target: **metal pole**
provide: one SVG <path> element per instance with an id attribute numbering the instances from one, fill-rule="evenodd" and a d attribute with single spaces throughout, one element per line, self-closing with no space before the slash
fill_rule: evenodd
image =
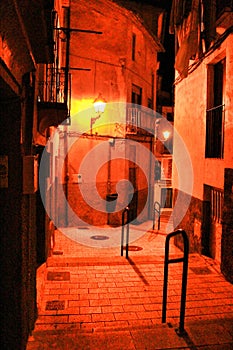
<path id="1" fill-rule="evenodd" d="M 187 285 L 188 265 L 189 243 L 187 235 L 184 230 L 178 230 L 171 233 L 166 237 L 165 246 L 164 274 L 163 296 L 162 309 L 162 323 L 166 323 L 166 316 L 167 296 L 168 274 L 168 264 L 173 263 L 183 262 L 182 281 L 181 297 L 180 310 L 180 318 L 179 327 L 177 331 L 177 335 L 184 335 L 185 333 L 184 327 L 185 313 L 186 299 Z M 169 245 L 170 239 L 178 234 L 182 235 L 184 247 L 184 253 L 182 258 L 169 259 Z"/>
<path id="2" fill-rule="evenodd" d="M 128 258 L 128 251 L 129 233 L 129 207 L 127 207 L 123 210 L 122 215 L 122 223 L 121 240 L 121 256 L 123 256 L 124 237 L 124 225 L 126 224 L 126 256 L 127 260 Z M 127 219 L 125 224 L 125 214 Z"/>
<path id="3" fill-rule="evenodd" d="M 186 233 L 184 236 L 184 232 L 186 231 L 183 231 L 183 234 L 182 234 L 184 242 L 184 254 L 183 267 L 182 286 L 181 302 L 180 311 L 180 316 L 179 333 L 181 334 L 185 332 L 184 328 L 185 312 L 186 299 L 187 283 L 188 266 L 188 262 L 189 246 L 187 237 Z"/>
<path id="4" fill-rule="evenodd" d="M 126 236 L 126 257 L 128 260 L 128 253 L 129 239 L 129 219 L 128 215 L 129 217 L 129 212 L 127 212 L 127 221 Z"/>
<path id="5" fill-rule="evenodd" d="M 160 219 L 161 207 L 160 203 L 156 201 L 154 204 L 154 209 L 153 207 L 154 212 L 153 217 L 153 229 L 152 227 L 153 231 L 155 227 L 156 213 L 158 214 L 158 230 L 160 230 Z M 158 206 L 158 209 L 155 207 Z"/>
<path id="6" fill-rule="evenodd" d="M 123 251 L 124 237 L 124 217 L 125 209 L 122 213 L 122 224 L 121 239 L 121 256 L 123 256 Z"/>
<path id="7" fill-rule="evenodd" d="M 165 323 L 166 321 L 166 313 L 167 297 L 167 293 L 168 275 L 168 266 L 169 248 L 169 236 L 166 237 L 165 246 L 165 255 L 164 272 L 164 277 L 163 294 L 162 311 L 162 323 Z"/>
<path id="8" fill-rule="evenodd" d="M 64 148 L 65 158 L 64 162 L 65 174 L 65 178 L 64 182 L 65 186 L 65 195 L 66 199 L 65 204 L 65 226 L 68 226 L 68 202 L 67 204 L 68 198 L 68 182 L 69 178 L 68 169 L 68 143 L 67 126 L 65 126 L 64 129 Z M 64 92 L 64 103 L 66 103 L 67 105 L 68 99 L 69 78 L 69 65 L 70 45 L 70 31 L 67 31 L 66 36 L 66 56 L 65 71 Z M 67 15 L 66 19 L 67 23 L 66 23 L 68 28 L 70 28 L 70 8 L 66 6 Z"/>

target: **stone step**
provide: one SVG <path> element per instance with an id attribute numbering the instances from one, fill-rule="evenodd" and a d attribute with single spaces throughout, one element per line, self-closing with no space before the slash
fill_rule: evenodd
<path id="1" fill-rule="evenodd" d="M 29 339 L 27 346 L 27 350 L 49 350 L 53 349 L 60 350 L 150 350 L 176 350 L 193 349 L 197 350 L 201 349 L 216 350 L 231 350 L 233 344 L 232 323 L 232 319 L 220 319 L 218 320 L 194 321 L 186 324 L 184 332 L 180 333 L 177 326 L 169 324 L 154 324 L 150 326 L 137 325 L 130 327 L 101 327 L 78 329 L 75 324 L 70 324 L 70 328 L 66 328 L 66 325 L 62 325 L 57 329 L 45 329 L 36 327 L 36 330 Z"/>
<path id="2" fill-rule="evenodd" d="M 75 328 L 75 324 L 71 329 L 66 328 L 53 330 L 38 330 L 32 334 L 27 345 L 27 350 L 49 350 L 53 349 L 86 350 L 122 350 L 149 349 L 153 350 L 160 349 L 184 349 L 188 347 L 185 341 L 177 335 L 174 328 L 165 324 L 163 325 L 142 326 L 128 327 L 109 327 L 90 329 L 81 329 Z"/>
<path id="3" fill-rule="evenodd" d="M 45 332 L 53 333 L 58 332 L 76 332 L 89 333 L 98 332 L 105 331 L 103 332 L 112 331 L 123 331 L 127 330 L 129 331 L 134 330 L 149 329 L 153 329 L 156 327 L 165 327 L 174 328 L 176 325 L 170 323 L 164 324 L 161 323 L 161 317 L 153 320 L 153 323 L 148 322 L 139 320 L 131 324 L 126 321 L 116 321 L 108 322 L 108 325 L 103 325 L 102 326 L 103 322 L 98 323 L 90 322 L 92 323 L 72 322 L 62 322 L 62 320 L 58 321 L 58 318 L 56 323 L 51 321 L 51 317 L 48 317 L 48 323 L 46 323 L 46 320 L 43 316 L 43 322 L 41 322 L 40 316 L 36 323 L 36 327 L 33 334 L 39 334 Z"/>

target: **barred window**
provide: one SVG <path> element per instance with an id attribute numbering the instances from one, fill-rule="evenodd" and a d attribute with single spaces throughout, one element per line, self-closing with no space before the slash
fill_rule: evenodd
<path id="1" fill-rule="evenodd" d="M 135 61 L 136 46 L 136 34 L 133 33 L 132 36 L 132 60 Z"/>
<path id="2" fill-rule="evenodd" d="M 211 219 L 216 222 L 221 223 L 222 217 L 223 196 L 223 190 L 215 188 L 211 188 Z"/>
<path id="3" fill-rule="evenodd" d="M 206 137 L 205 158 L 223 158 L 224 154 L 224 109 L 225 71 L 225 58 L 223 60 L 215 64 L 210 64 L 208 67 L 208 86 L 206 120 Z"/>

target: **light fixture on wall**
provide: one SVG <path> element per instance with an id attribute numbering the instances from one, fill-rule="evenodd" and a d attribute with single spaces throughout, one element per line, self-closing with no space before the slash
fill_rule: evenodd
<path id="1" fill-rule="evenodd" d="M 161 125 L 160 126 L 161 119 L 156 119 L 155 126 L 155 135 L 156 139 L 157 139 L 162 142 L 167 142 L 171 135 L 171 132 L 168 126 L 168 129 L 164 128 L 167 126 Z"/>
<path id="2" fill-rule="evenodd" d="M 171 132 L 167 130 L 166 130 L 162 132 L 164 139 L 160 141 L 166 142 L 164 141 L 167 141 L 169 139 Z"/>
<path id="3" fill-rule="evenodd" d="M 93 126 L 97 119 L 101 118 L 100 117 L 104 112 L 106 105 L 107 102 L 103 97 L 101 93 L 99 93 L 98 97 L 94 100 L 93 104 L 95 111 L 97 115 L 95 117 L 91 117 L 90 124 L 90 129 L 91 135 L 93 134 L 92 132 Z"/>

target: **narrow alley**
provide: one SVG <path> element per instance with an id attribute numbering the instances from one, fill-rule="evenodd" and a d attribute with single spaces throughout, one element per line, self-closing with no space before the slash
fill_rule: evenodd
<path id="1" fill-rule="evenodd" d="M 120 256 L 120 248 L 100 248 L 86 247 L 73 241 L 60 232 L 56 231 L 56 243 L 53 256 L 48 258 L 46 268 L 38 271 L 39 313 L 35 328 L 28 342 L 27 350 L 57 349 L 64 350 L 81 349 L 85 350 L 106 349 L 122 350 L 127 349 L 219 349 L 223 350 L 232 349 L 233 343 L 233 330 L 232 326 L 233 312 L 233 285 L 227 282 L 221 274 L 217 265 L 213 260 L 197 254 L 190 254 L 189 261 L 185 326 L 186 334 L 179 336 L 176 331 L 179 324 L 182 270 L 182 263 L 171 264 L 169 268 L 168 289 L 167 318 L 165 325 L 161 322 L 162 308 L 164 253 L 166 218 L 162 218 L 160 231 L 149 229 L 151 222 L 136 226 L 130 225 L 130 235 L 141 230 L 145 230 L 145 234 L 129 245 L 129 259 Z M 184 254 L 171 243 L 170 257 L 180 257 Z M 106 227 L 105 234 L 109 236 L 110 228 Z M 85 233 L 91 237 L 94 232 L 93 227 L 91 232 Z"/>

